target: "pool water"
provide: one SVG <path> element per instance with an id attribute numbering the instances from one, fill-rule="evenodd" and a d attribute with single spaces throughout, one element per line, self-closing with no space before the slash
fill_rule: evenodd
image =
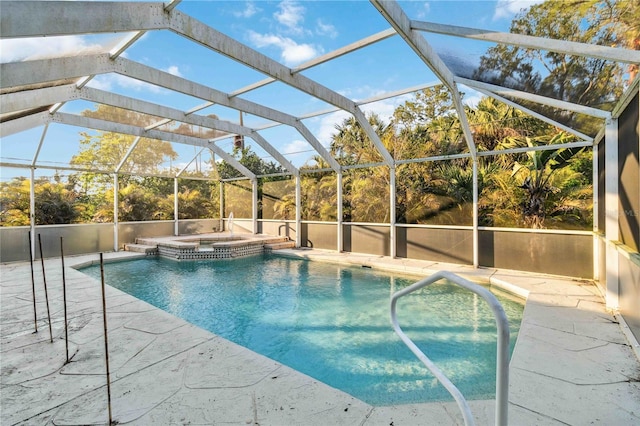
<path id="1" fill-rule="evenodd" d="M 275 255 L 260 255 L 226 261 L 200 261 L 178 262 L 161 258 L 153 258 L 105 264 L 106 283 L 196 325 L 284 364 L 373 405 L 387 405 L 452 400 L 448 393 L 393 332 L 390 322 L 390 297 L 394 292 L 415 282 L 422 277 L 400 276 L 368 269 L 286 258 Z M 496 328 L 492 311 L 479 296 L 450 284 L 436 283 L 398 301 L 398 320 L 405 333 L 441 368 L 468 399 L 491 399 L 495 397 Z M 513 298 L 497 294 L 509 318 L 512 350 L 522 318 L 523 305 Z M 82 269 L 89 275 L 100 278 L 99 265 Z"/>

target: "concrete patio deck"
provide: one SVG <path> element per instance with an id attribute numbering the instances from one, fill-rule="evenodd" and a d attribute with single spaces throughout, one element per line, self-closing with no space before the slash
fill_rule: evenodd
<path id="1" fill-rule="evenodd" d="M 113 420 L 120 424 L 152 425 L 205 424 L 315 425 L 456 425 L 464 423 L 455 402 L 375 407 L 157 309 L 114 288 L 107 287 L 107 296 Z M 605 311 L 603 299 L 593 283 L 524 273 L 408 260 L 310 250 L 282 250 L 282 254 L 325 261 L 345 262 L 427 275 L 438 270 L 449 270 L 471 278 L 490 280 L 496 285 L 514 285 L 510 290 L 528 296 L 522 325 L 510 366 L 510 425 L 625 425 L 640 424 L 640 370 L 636 342 L 629 340 L 617 318 Z M 73 266 L 97 261 L 98 254 L 65 258 L 71 362 L 66 363 L 60 258 L 45 261 L 54 342 L 50 344 L 40 264 L 35 262 L 38 330 L 35 334 L 29 263 L 0 264 L 0 356 L 1 370 L 0 421 L 1 425 L 28 424 L 82 425 L 108 423 L 100 283 L 76 270 Z M 494 401 L 470 401 L 477 425 L 494 424 Z M 141 256 L 124 252 L 104 254 L 108 261 Z"/>

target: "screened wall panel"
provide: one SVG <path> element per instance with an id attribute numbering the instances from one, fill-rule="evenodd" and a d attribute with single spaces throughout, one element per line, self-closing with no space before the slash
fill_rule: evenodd
<path id="1" fill-rule="evenodd" d="M 60 226 L 52 225 L 36 227 L 35 232 L 36 238 L 39 233 L 41 236 L 44 258 L 60 256 L 60 237 L 63 237 L 64 249 L 64 255 L 72 255 L 94 253 L 104 252 L 113 251 L 114 245 L 114 224 L 78 224 L 76 225 L 62 225 Z M 36 242 L 36 257 L 39 258 L 39 252 L 38 245 Z"/>
<path id="2" fill-rule="evenodd" d="M 0 262 L 29 261 L 29 251 L 28 234 L 30 227 L 21 226 L 19 227 L 0 227 Z"/>
<path id="3" fill-rule="evenodd" d="M 295 219 L 296 215 L 295 184 L 295 180 L 289 179 L 284 180 L 270 181 L 262 182 L 260 197 L 261 205 L 262 219 L 277 219 L 290 220 Z"/>
<path id="4" fill-rule="evenodd" d="M 343 221 L 348 222 L 390 223 L 389 190 L 389 169 L 386 167 L 370 167 L 372 168 L 352 169 L 343 173 Z"/>
<path id="5" fill-rule="evenodd" d="M 598 178 L 598 190 L 597 199 L 599 208 L 598 209 L 598 233 L 604 234 L 606 230 L 606 213 L 605 200 L 606 190 L 605 167 L 606 143 L 605 139 L 603 137 L 598 146 L 597 164 Z"/>
<path id="6" fill-rule="evenodd" d="M 482 266 L 526 271 L 591 279 L 593 275 L 593 236 L 588 234 L 580 235 L 541 233 L 508 232 L 488 230 L 480 230 L 479 235 L 479 264 Z"/>
<path id="7" fill-rule="evenodd" d="M 343 225 L 344 249 L 345 252 L 363 253 L 377 255 L 386 256 L 390 256 L 390 230 L 388 226 L 362 225 Z"/>
<path id="8" fill-rule="evenodd" d="M 119 247 L 122 248 L 124 244 L 135 243 L 135 238 L 169 236 L 174 235 L 174 221 L 155 221 L 153 222 L 127 222 L 118 224 L 119 242 Z"/>
<path id="9" fill-rule="evenodd" d="M 219 186 L 218 182 L 188 179 L 178 179 L 178 219 L 207 219 L 219 217 L 220 207 Z"/>
<path id="10" fill-rule="evenodd" d="M 473 218 L 473 176 L 472 167 L 469 161 L 464 159 L 445 161 L 434 161 L 404 164 L 396 167 L 396 216 L 398 223 L 416 224 L 472 226 Z"/>
<path id="11" fill-rule="evenodd" d="M 224 182 L 224 216 L 228 218 L 232 212 L 235 218 L 251 218 L 253 201 L 252 194 L 252 185 L 250 181 L 232 181 L 228 182 Z"/>
<path id="12" fill-rule="evenodd" d="M 626 245 L 636 252 L 640 251 L 640 142 L 639 105 L 640 99 L 637 93 L 632 101 L 619 118 L 619 142 L 618 163 L 620 180 L 619 181 L 619 202 L 620 240 Z"/>
<path id="13" fill-rule="evenodd" d="M 306 173 L 301 175 L 301 216 L 302 220 L 317 221 L 337 221 L 337 175 L 332 172 L 323 172 L 321 173 Z"/>
<path id="14" fill-rule="evenodd" d="M 398 227 L 396 232 L 397 238 L 397 256 L 403 258 L 435 261 L 460 264 L 473 264 L 473 234 L 471 230 L 461 229 L 447 229 Z"/>
<path id="15" fill-rule="evenodd" d="M 219 232 L 221 227 L 219 219 L 194 219 L 190 220 L 179 220 L 178 227 L 179 235 L 187 235 L 208 233 L 215 232 Z"/>
<path id="16" fill-rule="evenodd" d="M 640 257 L 637 253 L 634 255 L 620 256 L 618 265 L 620 281 L 620 311 L 635 337 L 640 341 Z"/>
<path id="17" fill-rule="evenodd" d="M 324 224 L 314 223 L 301 223 L 301 246 L 311 248 L 333 250 L 337 250 L 337 225 L 329 223 Z"/>
<path id="18" fill-rule="evenodd" d="M 283 237 L 287 237 L 291 240 L 295 241 L 296 235 L 295 227 L 295 223 L 280 221 L 274 221 L 266 222 L 262 221 L 258 223 L 258 233 L 279 236 Z"/>

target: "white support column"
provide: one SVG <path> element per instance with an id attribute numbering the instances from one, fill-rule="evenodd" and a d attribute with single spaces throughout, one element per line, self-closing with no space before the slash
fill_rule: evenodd
<path id="1" fill-rule="evenodd" d="M 617 310 L 619 306 L 619 269 L 618 258 L 619 254 L 616 245 L 619 239 L 619 217 L 618 148 L 618 120 L 613 118 L 607 120 L 605 134 L 605 142 L 606 146 L 605 153 L 605 215 L 606 237 L 606 309 Z"/>
<path id="2" fill-rule="evenodd" d="M 114 214 L 114 250 L 116 253 L 119 249 L 119 234 L 118 227 L 119 205 L 119 185 L 118 174 L 114 172 L 114 210 L 113 208 Z"/>
<path id="3" fill-rule="evenodd" d="M 224 187 L 225 183 L 223 181 L 219 181 L 219 215 L 220 221 L 219 230 L 220 232 L 224 231 L 224 213 L 225 209 L 224 202 Z"/>
<path id="4" fill-rule="evenodd" d="M 479 233 L 478 226 L 479 222 L 478 201 L 479 196 L 478 171 L 478 161 L 476 157 L 472 162 L 473 168 L 473 264 L 474 268 L 479 268 Z"/>
<path id="5" fill-rule="evenodd" d="M 252 181 L 252 207 L 253 229 L 253 234 L 258 234 L 258 181 L 256 177 Z"/>
<path id="6" fill-rule="evenodd" d="M 390 176 L 389 184 L 390 198 L 390 257 L 395 259 L 397 251 L 397 244 L 396 221 L 396 182 L 395 165 L 391 165 L 389 168 Z"/>
<path id="7" fill-rule="evenodd" d="M 301 227 L 301 179 L 300 175 L 295 177 L 296 182 L 295 199 L 296 210 L 295 219 L 296 239 L 295 243 L 296 248 L 300 248 L 302 244 Z"/>
<path id="8" fill-rule="evenodd" d="M 337 172 L 337 237 L 337 252 L 343 252 L 344 248 L 343 233 L 343 202 L 342 179 L 343 175 L 341 170 Z"/>
<path id="9" fill-rule="evenodd" d="M 32 254 L 32 259 L 35 259 L 35 182 L 34 184 L 35 176 L 35 167 L 32 166 L 30 169 L 30 212 L 29 216 L 30 220 L 31 240 L 31 245 L 30 249 Z"/>
<path id="10" fill-rule="evenodd" d="M 178 220 L 179 214 L 178 191 L 178 179 L 176 176 L 174 179 L 174 235 L 177 236 L 179 235 L 179 224 Z"/>
<path id="11" fill-rule="evenodd" d="M 601 276 L 600 265 L 600 257 L 601 255 L 599 245 L 600 236 L 598 235 L 599 225 L 598 217 L 599 215 L 599 210 L 602 206 L 599 205 L 599 187 L 598 182 L 599 178 L 598 169 L 599 147 L 597 141 L 593 146 L 592 153 L 592 183 L 593 221 L 593 277 L 595 281 L 600 281 Z"/>

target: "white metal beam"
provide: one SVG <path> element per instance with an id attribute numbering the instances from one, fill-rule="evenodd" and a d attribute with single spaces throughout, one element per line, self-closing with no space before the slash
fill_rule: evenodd
<path id="1" fill-rule="evenodd" d="M 52 122 L 110 132 L 126 134 L 147 138 L 175 142 L 195 146 L 208 147 L 218 155 L 248 178 L 252 179 L 256 178 L 255 174 L 240 163 L 233 157 L 211 142 L 200 138 L 156 130 L 151 130 L 147 131 L 142 127 L 118 123 L 87 117 L 59 112 L 54 114 L 50 115 Z"/>
<path id="2" fill-rule="evenodd" d="M 360 106 L 392 98 L 419 91 L 431 87 L 442 85 L 442 82 L 436 81 L 407 88 L 385 93 L 361 100 L 356 101 L 356 105 Z M 300 120 L 309 119 L 318 116 L 324 115 L 338 111 L 340 111 L 340 108 L 336 107 L 309 113 L 297 117 Z"/>
<path id="3" fill-rule="evenodd" d="M 611 113 L 607 111 L 550 98 L 543 96 L 507 88 L 460 77 L 456 77 L 455 80 L 462 84 L 475 89 L 483 89 L 499 95 L 508 96 L 533 102 L 552 107 L 565 110 L 579 113 L 603 119 L 607 119 L 611 117 Z"/>
<path id="4" fill-rule="evenodd" d="M 386 0 L 370 0 L 371 2 L 419 57 L 436 75 L 448 88 L 458 115 L 468 148 L 474 159 L 475 157 L 476 148 L 465 111 L 456 82 L 454 80 L 454 75 L 448 68 L 435 51 L 422 35 L 411 29 L 411 22 L 408 17 L 396 1 Z"/>
<path id="5" fill-rule="evenodd" d="M 29 90 L 25 90 L 8 93 L 0 95 L 0 113 L 4 114 L 44 106 L 52 105 L 56 103 L 62 102 L 75 98 L 75 84 L 68 85 L 56 86 Z"/>
<path id="6" fill-rule="evenodd" d="M 519 34 L 499 32 L 473 28 L 412 20 L 411 29 L 434 33 L 511 45 L 531 49 L 537 49 L 578 56 L 596 58 L 626 63 L 640 63 L 640 51 L 561 40 Z"/>
<path id="7" fill-rule="evenodd" d="M 370 0 L 373 5 L 392 26 L 396 31 L 423 61 L 450 90 L 454 91 L 455 85 L 453 78 L 453 74 L 439 57 L 431 46 L 419 33 L 412 31 L 411 22 L 402 9 L 395 1 Z"/>
<path id="8" fill-rule="evenodd" d="M 203 148 L 199 150 L 187 164 L 181 169 L 180 169 L 176 175 L 176 177 L 180 177 L 188 168 L 202 153 L 206 148 L 204 146 Z"/>
<path id="9" fill-rule="evenodd" d="M 46 124 L 42 132 L 37 149 L 32 160 L 32 165 L 31 163 L 32 168 L 34 168 L 36 164 L 42 147 L 45 140 L 49 124 Z"/>
<path id="10" fill-rule="evenodd" d="M 136 147 L 142 138 L 140 137 L 142 136 L 136 136 L 136 137 L 130 146 L 125 154 L 121 159 L 118 165 L 116 166 L 115 171 L 116 174 L 120 172 L 122 168 L 130 156 L 133 151 Z"/>
<path id="11" fill-rule="evenodd" d="M 202 99 L 209 100 L 214 103 L 285 124 L 295 128 L 326 161 L 337 171 L 340 166 L 335 160 L 315 137 L 296 117 L 238 97 L 230 98 L 228 94 L 174 75 L 122 58 L 115 59 L 117 66 L 116 72 L 127 76 Z"/>
<path id="12" fill-rule="evenodd" d="M 171 30 L 185 37 L 261 72 L 284 83 L 348 112 L 353 115 L 379 151 L 387 164 L 393 164 L 393 159 L 372 127 L 362 112 L 353 101 L 334 91 L 300 74 L 295 74 L 293 70 L 262 54 L 226 35 L 179 11 L 173 11 L 171 15 Z"/>
<path id="13" fill-rule="evenodd" d="M 140 100 L 123 96 L 93 88 L 85 87 L 78 91 L 78 97 L 87 100 L 156 116 L 164 117 L 168 118 L 167 122 L 173 120 L 195 125 L 250 137 L 268 153 L 294 175 L 298 175 L 299 171 L 255 130 L 228 121 L 220 120 L 209 117 L 192 114 L 187 115 L 179 110 Z"/>
<path id="14" fill-rule="evenodd" d="M 606 122 L 605 139 L 605 163 L 604 167 L 605 175 L 605 240 L 606 244 L 605 251 L 606 269 L 605 273 L 606 281 L 606 308 L 613 310 L 619 310 L 619 255 L 618 246 L 620 237 L 619 226 L 620 207 L 619 202 L 620 197 L 619 172 L 619 148 L 618 119 L 611 119 Z"/>
<path id="15" fill-rule="evenodd" d="M 293 116 L 240 98 L 230 98 L 228 94 L 177 76 L 122 58 L 113 59 L 107 54 L 98 54 L 64 58 L 56 58 L 0 64 L 0 73 L 3 77 L 0 83 L 1 88 L 35 84 L 50 81 L 114 72 L 172 90 L 255 115 L 294 127 L 336 172 L 340 167 L 337 162 L 313 135 L 306 126 Z M 69 100 L 70 95 L 61 92 L 59 101 Z"/>
<path id="16" fill-rule="evenodd" d="M 522 111 L 529 115 L 554 126 L 566 132 L 574 135 L 585 141 L 593 143 L 593 138 L 585 134 L 575 130 L 552 119 L 525 107 L 519 104 L 501 96 L 487 90 L 478 88 L 476 86 L 475 90 L 506 104 Z"/>
<path id="17" fill-rule="evenodd" d="M 328 53 L 317 57 L 303 63 L 292 69 L 292 73 L 297 73 L 345 55 L 396 35 L 395 29 L 388 29 L 370 36 Z M 277 80 L 275 78 L 269 77 L 258 82 L 250 84 L 231 93 L 230 96 L 236 96 L 264 86 Z"/>
<path id="18" fill-rule="evenodd" d="M 24 131 L 47 124 L 49 119 L 49 111 L 44 111 L 39 113 L 26 116 L 0 123 L 0 137 L 5 137 Z"/>
<path id="19" fill-rule="evenodd" d="M 78 78 L 88 75 L 109 73 L 115 71 L 115 66 L 108 53 L 94 54 L 73 56 L 6 63 L 0 63 L 0 72 L 2 76 L 0 80 L 0 87 L 4 89 L 13 87 L 26 86 L 46 82 Z"/>
<path id="20" fill-rule="evenodd" d="M 162 3 L 146 2 L 102 2 L 80 1 L 75 2 L 55 1 L 2 1 L 2 13 L 0 17 L 0 38 L 9 38 L 51 36 L 141 31 L 167 28 L 169 18 Z"/>

